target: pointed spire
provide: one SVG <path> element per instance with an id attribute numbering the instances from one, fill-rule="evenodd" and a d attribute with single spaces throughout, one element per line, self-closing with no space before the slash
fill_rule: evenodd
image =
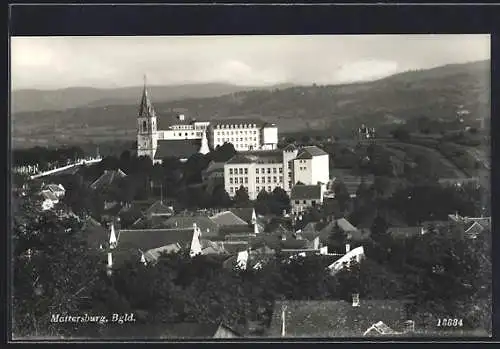
<path id="1" fill-rule="evenodd" d="M 207 132 L 205 131 L 202 136 L 201 145 L 199 152 L 200 153 L 204 155 L 208 154 L 210 151 L 208 143 L 207 134 Z"/>
<path id="2" fill-rule="evenodd" d="M 116 246 L 117 240 L 115 232 L 114 223 L 111 223 L 111 229 L 109 242 L 111 250 L 112 249 Z"/>
<path id="3" fill-rule="evenodd" d="M 144 253 L 141 251 L 141 255 L 140 262 L 145 265 L 147 264 Z"/>
<path id="4" fill-rule="evenodd" d="M 139 112 L 139 117 L 156 117 L 155 112 L 152 103 L 148 94 L 148 92 L 146 82 L 146 75 L 144 75 L 144 84 L 142 97 Z"/>

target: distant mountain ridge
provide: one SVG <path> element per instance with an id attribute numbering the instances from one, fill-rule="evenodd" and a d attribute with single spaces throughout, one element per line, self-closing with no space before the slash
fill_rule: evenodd
<path id="1" fill-rule="evenodd" d="M 48 111 L 58 111 L 68 109 L 84 107 L 99 107 L 113 105 L 136 105 L 140 98 L 143 86 L 131 86 L 133 87 L 112 88 L 72 87 L 53 90 L 23 89 L 12 91 L 11 108 L 12 113 L 25 112 Z M 147 86 L 154 100 L 159 103 L 188 98 L 204 98 L 215 97 L 236 92 L 253 90 L 283 88 L 293 86 L 292 84 L 283 84 L 266 87 L 258 86 L 242 86 L 220 83 L 208 83 L 204 84 L 164 85 L 159 85 Z"/>
<path id="2" fill-rule="evenodd" d="M 161 94 L 152 89 L 152 102 L 162 123 L 175 120 L 175 112 L 184 112 L 187 116 L 205 120 L 241 117 L 258 117 L 278 125 L 280 132 L 304 132 L 320 130 L 333 135 L 348 135 L 362 123 L 372 127 L 391 126 L 413 120 L 423 116 L 436 120 L 456 120 L 458 109 L 466 109 L 469 113 L 463 117 L 470 121 L 490 118 L 490 60 L 461 64 L 453 64 L 431 69 L 406 72 L 375 81 L 340 85 L 314 86 L 298 86 L 240 91 L 207 98 L 188 98 L 161 102 Z M 83 140 L 92 141 L 116 139 L 135 139 L 136 122 L 140 93 L 140 88 L 130 104 L 85 107 L 54 111 L 27 112 L 13 114 L 13 136 L 19 143 L 32 142 L 38 139 L 50 144 L 59 136 L 69 141 Z"/>

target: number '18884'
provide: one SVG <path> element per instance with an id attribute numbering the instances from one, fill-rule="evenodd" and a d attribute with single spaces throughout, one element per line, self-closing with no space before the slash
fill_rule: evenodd
<path id="1" fill-rule="evenodd" d="M 462 327 L 463 325 L 463 319 L 453 318 L 439 318 L 437 321 L 437 326 L 440 327 Z"/>

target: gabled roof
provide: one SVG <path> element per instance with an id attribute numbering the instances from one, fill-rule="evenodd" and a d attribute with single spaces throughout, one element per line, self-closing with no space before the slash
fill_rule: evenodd
<path id="1" fill-rule="evenodd" d="M 59 185 L 55 184 L 49 184 L 45 186 L 45 188 L 51 191 L 56 193 L 59 192 L 63 192 L 65 191 L 64 187 L 60 184 Z"/>
<path id="2" fill-rule="evenodd" d="M 320 200 L 321 198 L 321 186 L 317 185 L 300 185 L 300 184 L 294 186 L 291 191 L 290 199 L 293 200 L 315 200 L 313 199 Z"/>
<path id="3" fill-rule="evenodd" d="M 238 253 L 239 252 L 248 249 L 249 245 L 249 242 L 245 241 L 224 241 L 223 243 L 223 247 L 226 252 L 230 254 Z"/>
<path id="4" fill-rule="evenodd" d="M 167 206 L 160 201 L 157 201 L 151 205 L 146 211 L 145 214 L 148 215 L 166 216 L 173 215 L 174 213 L 173 209 Z"/>
<path id="5" fill-rule="evenodd" d="M 194 223 L 197 225 L 201 232 L 201 236 L 204 238 L 217 237 L 219 234 L 219 226 L 208 217 L 199 215 L 194 216 L 174 215 L 164 222 L 165 226 L 168 226 L 172 228 L 176 228 L 180 229 L 185 228 L 192 228 Z"/>
<path id="6" fill-rule="evenodd" d="M 175 253 L 181 250 L 182 246 L 178 243 L 174 243 L 168 245 L 157 248 L 151 249 L 144 253 L 145 258 L 147 262 L 153 262 L 157 260 L 162 254 Z"/>
<path id="7" fill-rule="evenodd" d="M 92 217 L 87 217 L 83 223 L 82 230 L 82 234 L 83 232 L 85 238 L 90 245 L 97 248 L 101 245 L 106 246 L 109 241 L 109 236 L 110 234 L 106 228 L 104 227 Z"/>
<path id="8" fill-rule="evenodd" d="M 58 201 L 59 199 L 56 195 L 55 193 L 50 190 L 46 189 L 48 190 L 42 190 L 40 193 L 44 199 L 54 201 Z"/>
<path id="9" fill-rule="evenodd" d="M 340 229 L 341 229 L 345 232 L 352 232 L 357 231 L 357 228 L 351 224 L 348 220 L 344 218 L 341 218 L 336 221 Z"/>
<path id="10" fill-rule="evenodd" d="M 92 183 L 90 187 L 94 190 L 99 189 L 112 184 L 115 180 L 126 177 L 127 175 L 120 169 L 116 170 L 105 170 L 103 174 L 96 180 Z"/>
<path id="11" fill-rule="evenodd" d="M 283 155 L 282 151 L 278 150 L 258 150 L 256 151 L 240 152 L 236 154 L 230 159 L 225 163 L 230 164 L 240 164 L 263 163 L 281 163 L 283 160 Z"/>
<path id="12" fill-rule="evenodd" d="M 249 207 L 247 208 L 231 208 L 228 210 L 249 224 L 252 224 L 252 220 L 255 213 L 255 217 L 256 219 L 256 215 L 253 207 Z"/>
<path id="13" fill-rule="evenodd" d="M 285 329 L 286 337 L 362 337 L 366 330 L 375 323 L 382 320 L 388 325 L 396 329 L 401 327 L 406 318 L 406 306 L 408 302 L 387 300 L 366 300 L 360 299 L 360 307 L 353 307 L 351 303 L 343 300 L 333 301 L 288 301 L 275 303 L 274 310 L 269 333 L 269 337 L 281 337 L 282 323 L 282 306 L 286 305 L 286 313 Z"/>
<path id="14" fill-rule="evenodd" d="M 118 233 L 118 247 L 120 250 L 129 249 L 135 249 L 145 251 L 177 243 L 181 245 L 190 244 L 193 239 L 194 229 L 192 228 L 186 228 L 184 229 L 146 229 L 120 230 Z"/>
<path id="15" fill-rule="evenodd" d="M 201 145 L 201 141 L 197 139 L 193 140 L 158 140 L 157 145 L 157 149 L 154 158 L 159 160 L 172 157 L 173 158 L 183 159 L 188 158 L 199 151 Z"/>
<path id="16" fill-rule="evenodd" d="M 210 218 L 212 221 L 220 226 L 232 226 L 243 225 L 247 227 L 248 223 L 230 211 L 226 211 L 224 212 L 218 213 L 211 217 Z"/>
<path id="17" fill-rule="evenodd" d="M 482 225 L 477 222 L 470 222 L 466 227 L 465 232 L 468 236 L 475 237 L 479 234 L 483 232 L 485 229 Z"/>
<path id="18" fill-rule="evenodd" d="M 325 151 L 316 146 L 306 146 L 299 150 L 299 152 L 296 158 L 297 159 L 311 159 L 316 156 L 327 155 L 329 154 L 325 152 Z"/>

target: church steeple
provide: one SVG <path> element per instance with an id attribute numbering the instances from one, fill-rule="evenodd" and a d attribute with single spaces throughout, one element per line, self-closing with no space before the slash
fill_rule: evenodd
<path id="1" fill-rule="evenodd" d="M 139 112 L 139 117 L 156 117 L 155 112 L 151 101 L 148 93 L 146 79 L 146 75 L 144 75 L 144 84 L 142 97 Z"/>

